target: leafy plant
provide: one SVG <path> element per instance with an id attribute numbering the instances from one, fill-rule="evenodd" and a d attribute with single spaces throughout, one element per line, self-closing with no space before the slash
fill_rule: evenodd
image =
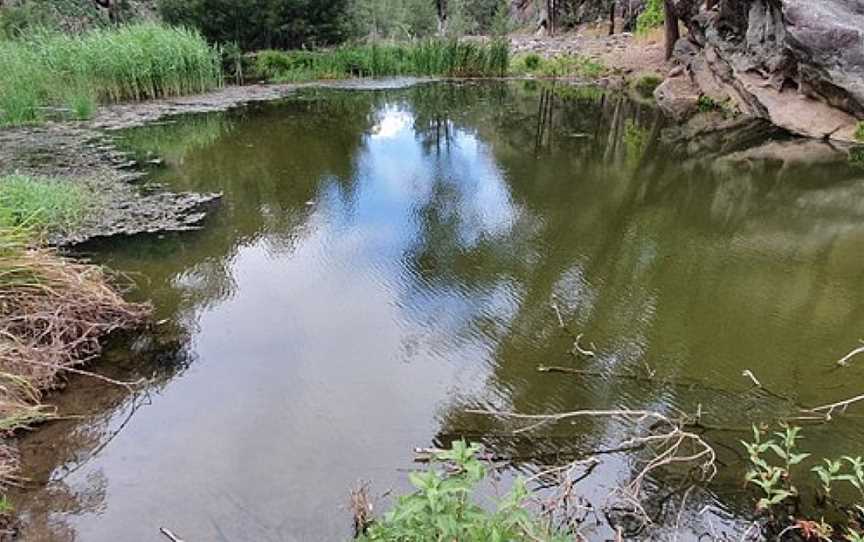
<path id="1" fill-rule="evenodd" d="M 477 444 L 468 445 L 463 441 L 456 441 L 451 449 L 436 456 L 429 471 L 411 473 L 410 480 L 416 491 L 409 495 L 400 497 L 394 508 L 381 519 L 373 522 L 367 533 L 359 538 L 363 541 L 399 542 L 454 541 L 490 542 L 497 541 L 552 541 L 565 539 L 550 532 L 544 524 L 532 516 L 524 507 L 529 492 L 520 480 L 504 498 L 493 503 L 492 512 L 478 505 L 472 498 L 477 486 L 486 477 L 486 469 L 477 456 L 481 449 Z"/>
<path id="2" fill-rule="evenodd" d="M 746 475 L 745 480 L 761 489 L 763 496 L 758 502 L 757 506 L 761 509 L 768 509 L 785 501 L 791 497 L 797 496 L 798 492 L 791 479 L 791 469 L 806 459 L 810 454 L 797 452 L 797 441 L 801 439 L 800 427 L 785 427 L 783 431 L 774 433 L 770 436 L 761 430 L 757 426 L 753 426 L 753 442 L 747 442 L 741 441 L 748 453 L 751 466 Z M 769 462 L 768 451 L 781 461 L 781 465 L 776 465 Z"/>
<path id="3" fill-rule="evenodd" d="M 843 482 L 854 488 L 864 500 L 864 460 L 861 456 L 856 457 L 844 456 L 839 460 L 823 459 L 825 465 L 819 465 L 815 466 L 811 469 L 818 477 L 822 483 L 825 493 L 830 495 L 834 482 Z M 848 471 L 843 470 L 843 465 L 848 465 Z"/>

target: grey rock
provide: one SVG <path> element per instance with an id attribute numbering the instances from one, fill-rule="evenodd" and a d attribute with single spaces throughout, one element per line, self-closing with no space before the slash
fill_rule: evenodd
<path id="1" fill-rule="evenodd" d="M 791 132 L 811 137 L 823 137 L 851 141 L 857 120 L 864 118 L 864 2 L 857 0 L 722 0 L 716 9 L 708 11 L 701 0 L 674 0 L 675 9 L 688 28 L 688 38 L 680 40 L 675 49 L 676 58 L 688 68 L 701 92 L 716 100 L 728 100 L 743 114 L 769 120 Z"/>

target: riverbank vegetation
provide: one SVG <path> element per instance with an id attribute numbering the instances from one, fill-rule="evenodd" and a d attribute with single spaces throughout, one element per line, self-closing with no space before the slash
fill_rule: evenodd
<path id="1" fill-rule="evenodd" d="M 487 44 L 453 40 L 435 40 L 431 39 L 412 43 L 396 43 L 347 46 L 319 52 L 299 51 L 263 51 L 256 56 L 255 71 L 259 76 L 276 81 L 293 81 L 319 79 L 339 79 L 358 77 L 398 76 L 402 75 L 464 77 L 505 76 L 508 72 L 510 55 L 508 43 L 501 41 L 493 41 Z"/>
<path id="2" fill-rule="evenodd" d="M 393 508 L 377 521 L 370 517 L 371 508 L 365 486 L 358 489 L 352 495 L 355 528 L 360 542 L 422 542 L 435 540 L 484 541 L 534 541 L 551 542 L 569 540 L 564 534 L 558 534 L 551 524 L 536 517 L 526 509 L 530 494 L 523 481 L 516 482 L 507 494 L 482 506 L 478 502 L 478 488 L 487 477 L 487 466 L 477 457 L 482 449 L 479 445 L 456 441 L 450 450 L 437 452 L 432 457 L 432 464 L 428 470 L 411 473 L 410 480 L 416 491 L 411 494 L 399 497 Z"/>
<path id="3" fill-rule="evenodd" d="M 35 31 L 11 40 L 0 41 L 0 64 L 4 68 L 0 73 L 0 124 L 19 124 L 37 121 L 53 114 L 64 114 L 78 118 L 90 117 L 98 103 L 141 100 L 206 91 L 222 84 L 221 56 L 217 48 L 210 45 L 195 31 L 152 23 L 140 23 L 116 28 L 97 28 L 79 35 L 71 35 L 53 31 Z"/>
<path id="4" fill-rule="evenodd" d="M 16 431 L 55 417 L 54 410 L 42 403 L 43 394 L 59 386 L 65 374 L 99 353 L 102 339 L 112 331 L 139 325 L 149 312 L 148 306 L 125 302 L 107 272 L 96 265 L 74 262 L 52 249 L 42 247 L 41 239 L 52 231 L 72 227 L 83 218 L 93 198 L 81 188 L 64 180 L 13 175 L 0 177 L 0 433 L 4 441 L 0 449 L 0 492 L 16 481 L 16 454 L 6 439 Z M 7 506 L 0 514 L 10 512 Z"/>

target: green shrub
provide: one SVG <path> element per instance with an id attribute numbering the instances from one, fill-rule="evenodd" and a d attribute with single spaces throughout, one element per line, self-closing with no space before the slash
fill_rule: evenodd
<path id="1" fill-rule="evenodd" d="M 697 108 L 699 112 L 704 113 L 721 110 L 721 105 L 715 100 L 709 96 L 705 95 L 701 95 L 698 99 L 697 104 Z"/>
<path id="2" fill-rule="evenodd" d="M 467 446 L 464 442 L 454 442 L 451 450 L 438 455 L 432 468 L 425 472 L 414 472 L 409 477 L 417 492 L 400 498 L 397 503 L 385 517 L 373 523 L 366 534 L 360 537 L 361 541 L 397 542 L 458 541 L 487 542 L 498 541 L 540 541 L 567 540 L 562 536 L 557 536 L 524 508 L 528 493 L 523 483 L 518 481 L 504 498 L 493 503 L 492 511 L 475 503 L 472 499 L 477 487 L 486 477 L 486 469 L 476 456 L 480 449 L 478 445 Z M 436 468 L 446 462 L 452 464 L 453 469 Z"/>
<path id="3" fill-rule="evenodd" d="M 665 21 L 664 6 L 664 0 L 648 0 L 644 10 L 637 18 L 636 27 L 636 33 L 643 35 L 652 29 L 663 25 Z"/>
<path id="4" fill-rule="evenodd" d="M 76 117 L 89 117 L 98 101 L 140 100 L 205 91 L 222 84 L 221 59 L 219 51 L 209 46 L 197 32 L 179 28 L 172 28 L 154 23 L 144 23 L 111 29 L 96 29 L 77 36 L 39 30 L 17 40 L 0 42 L 0 123 L 15 124 L 39 120 L 47 106 L 60 106 L 72 109 Z"/>
<path id="5" fill-rule="evenodd" d="M 534 71 L 538 70 L 541 66 L 543 59 L 538 55 L 534 53 L 530 53 L 524 57 L 524 65 L 527 70 Z"/>
<path id="6" fill-rule="evenodd" d="M 635 89 L 640 95 L 648 97 L 652 96 L 654 91 L 662 82 L 661 78 L 653 74 L 648 74 L 639 77 L 634 83 L 633 85 Z"/>
<path id="7" fill-rule="evenodd" d="M 40 231 L 64 231 L 77 225 L 84 216 L 87 208 L 92 204 L 88 201 L 86 191 L 79 185 L 66 180 L 19 175 L 0 176 L 0 229 L 4 230 L 25 227 Z"/>
<path id="8" fill-rule="evenodd" d="M 578 55 L 563 55 L 554 57 L 545 61 L 540 68 L 537 73 L 542 76 L 547 77 L 559 77 L 578 76 L 592 78 L 598 77 L 606 72 L 606 67 L 600 62 L 589 57 Z"/>

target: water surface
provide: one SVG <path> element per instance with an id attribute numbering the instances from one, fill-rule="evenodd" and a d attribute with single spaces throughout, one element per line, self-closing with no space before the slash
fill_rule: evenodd
<path id="1" fill-rule="evenodd" d="M 832 364 L 861 339 L 864 313 L 864 173 L 836 158 L 780 161 L 757 156 L 676 154 L 662 138 L 666 124 L 650 106 L 588 88 L 519 82 L 421 85 L 409 89 L 368 91 L 308 90 L 286 101 L 139 129 L 125 138 L 143 157 L 158 155 L 167 163 L 152 178 L 176 190 L 223 191 L 224 199 L 199 232 L 118 240 L 84 247 L 90 257 L 131 275 L 135 299 L 152 300 L 162 324 L 152 331 L 116 340 L 97 367 L 113 376 L 153 378 L 148 397 L 129 398 L 123 391 L 79 378 L 57 401 L 63 412 L 92 415 L 52 425 L 23 440 L 32 488 L 15 497 L 30 540 L 162 540 L 158 527 L 166 526 L 188 540 L 318 541 L 348 538 L 347 491 L 361 479 L 372 480 L 374 491 L 403 490 L 415 447 L 444 446 L 456 437 L 483 441 L 497 456 L 524 456 L 520 469 L 609 446 L 620 439 L 620 427 L 604 419 L 545 429 L 531 442 L 509 436 L 505 425 L 464 413 L 467 408 L 487 407 L 532 412 L 625 406 L 671 412 L 701 410 L 706 420 L 733 430 L 711 434 L 726 467 L 712 490 L 695 501 L 684 539 L 705 533 L 705 503 L 719 524 L 749 507 L 738 490 L 742 466 L 738 442 L 751 421 L 858 394 L 864 362 L 839 375 Z M 828 428 L 808 429 L 808 449 L 835 454 L 855 451 L 864 437 L 860 419 L 851 415 Z M 634 471 L 630 458 L 612 453 L 584 484 L 584 495 L 599 500 Z M 568 355 L 576 333 L 598 352 L 594 359 Z M 744 369 L 793 402 L 753 391 Z M 586 369 L 593 376 L 539 373 L 540 364 Z M 626 371 L 655 375 L 650 382 L 617 377 Z M 609 535 L 600 527 L 585 531 L 590 538 Z M 556 307 L 569 331 L 560 329 Z"/>

